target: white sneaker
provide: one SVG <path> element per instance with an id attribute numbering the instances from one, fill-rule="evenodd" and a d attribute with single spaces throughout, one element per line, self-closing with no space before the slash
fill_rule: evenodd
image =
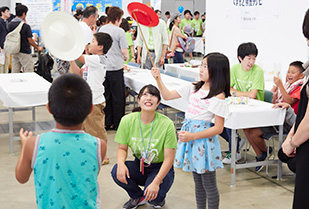
<path id="1" fill-rule="evenodd" d="M 228 152 L 226 156 L 222 161 L 224 164 L 231 164 L 231 152 Z M 236 152 L 236 162 L 240 160 L 241 158 L 241 153 L 240 152 Z"/>

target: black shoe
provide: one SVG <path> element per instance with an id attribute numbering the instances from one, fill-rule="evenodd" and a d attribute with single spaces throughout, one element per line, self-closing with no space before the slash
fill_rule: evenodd
<path id="1" fill-rule="evenodd" d="M 134 209 L 141 205 L 144 205 L 146 202 L 145 198 L 142 196 L 135 199 L 132 199 L 132 198 L 123 205 L 123 209 Z"/>
<path id="2" fill-rule="evenodd" d="M 151 204 L 154 208 L 159 209 L 159 208 L 163 208 L 165 204 L 165 200 L 161 201 L 163 202 L 155 203 Z"/>
<path id="3" fill-rule="evenodd" d="M 269 154 L 267 157 L 267 152 L 263 152 L 261 157 L 256 157 L 256 161 L 258 162 L 263 161 L 270 158 L 272 156 L 273 152 L 273 151 L 272 147 L 269 147 Z M 261 171 L 262 170 L 264 166 L 257 166 L 255 169 L 255 170 L 257 173 Z"/>

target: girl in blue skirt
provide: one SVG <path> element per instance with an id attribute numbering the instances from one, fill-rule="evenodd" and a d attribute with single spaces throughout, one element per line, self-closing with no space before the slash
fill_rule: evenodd
<path id="1" fill-rule="evenodd" d="M 206 201 L 208 201 L 208 209 L 214 209 L 219 207 L 219 194 L 216 181 L 216 168 L 223 168 L 221 152 L 218 136 L 222 131 L 224 126 L 224 121 L 229 115 L 228 107 L 224 97 L 230 96 L 230 80 L 229 63 L 228 59 L 225 55 L 218 53 L 210 53 L 204 57 L 200 70 L 200 81 L 192 84 L 184 85 L 173 91 L 168 90 L 164 84 L 160 76 L 160 71 L 156 68 L 152 68 L 152 74 L 156 80 L 157 84 L 162 95 L 165 100 L 169 100 L 176 99 L 181 97 L 188 101 L 188 107 L 185 114 L 185 120 L 180 132 L 177 133 L 179 138 L 174 165 L 176 167 L 181 168 L 185 171 L 192 171 L 195 184 L 195 189 L 197 209 L 206 209 Z M 214 120 L 214 126 L 212 123 Z"/>

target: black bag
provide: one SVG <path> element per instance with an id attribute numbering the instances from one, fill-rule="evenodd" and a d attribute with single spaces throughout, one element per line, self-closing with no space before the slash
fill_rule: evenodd
<path id="1" fill-rule="evenodd" d="M 41 76 L 48 81 L 51 82 L 53 81 L 53 78 L 51 76 L 51 71 L 53 68 L 54 62 L 53 58 L 48 54 L 50 53 L 42 54 L 40 52 L 38 60 L 35 64 L 35 72 L 39 75 Z"/>

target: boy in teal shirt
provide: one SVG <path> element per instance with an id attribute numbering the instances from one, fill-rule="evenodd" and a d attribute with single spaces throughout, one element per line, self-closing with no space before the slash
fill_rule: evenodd
<path id="1" fill-rule="evenodd" d="M 47 108 L 54 118 L 56 122 L 56 128 L 49 132 L 34 137 L 32 132 L 25 131 L 21 129 L 20 134 L 22 149 L 15 171 L 16 179 L 22 184 L 27 182 L 33 170 L 37 204 L 38 209 L 53 208 L 81 208 L 96 209 L 101 208 L 99 186 L 97 181 L 101 166 L 102 159 L 104 159 L 106 151 L 106 143 L 101 139 L 92 136 L 82 131 L 83 122 L 87 116 L 93 110 L 92 99 L 92 93 L 90 87 L 81 76 L 73 74 L 65 74 L 56 79 L 52 84 L 48 93 L 48 101 Z"/>

